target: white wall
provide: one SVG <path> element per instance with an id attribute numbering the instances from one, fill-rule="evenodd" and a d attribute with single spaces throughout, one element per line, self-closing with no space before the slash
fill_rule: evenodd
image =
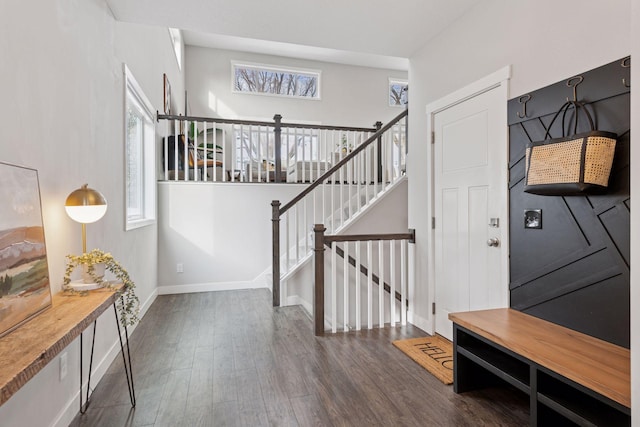
<path id="1" fill-rule="evenodd" d="M 640 314 L 637 306 L 640 301 L 640 275 L 637 268 L 632 268 L 630 281 L 631 285 L 631 291 L 630 298 L 632 307 L 631 314 L 631 360 L 632 382 L 632 425 L 636 427 L 640 426 L 640 387 Z M 631 263 L 634 267 L 640 264 L 640 214 L 639 209 L 633 209 L 631 213 Z M 640 129 L 640 90 L 631 90 L 631 129 Z M 631 40 L 640 40 L 640 3 L 635 0 L 632 5 L 631 23 L 632 27 L 631 34 Z M 636 167 L 631 167 L 631 198 L 637 200 L 640 195 L 640 169 Z M 631 152 L 631 164 L 640 165 L 640 150 L 632 147 Z M 631 45 L 631 54 L 633 58 L 640 58 L 640 44 L 636 42 Z M 631 82 L 640 80 L 640 67 L 636 66 L 631 68 Z"/>
<path id="2" fill-rule="evenodd" d="M 160 294 L 267 286 L 261 275 L 271 266 L 272 249 L 271 200 L 280 200 L 283 205 L 305 188 L 304 184 L 224 183 L 162 182 L 159 186 L 159 247 L 158 252 L 159 290 Z M 183 264 L 184 273 L 177 273 L 177 263 Z"/>
<path id="3" fill-rule="evenodd" d="M 0 103 L 0 161 L 32 167 L 38 169 L 51 282 L 54 293 L 60 291 L 65 262 L 65 254 L 81 252 L 80 226 L 65 215 L 64 206 L 65 197 L 84 182 L 101 191 L 109 202 L 109 211 L 100 222 L 88 225 L 87 242 L 89 248 L 97 247 L 109 251 L 125 266 L 136 283 L 139 299 L 148 305 L 156 295 L 157 269 L 157 226 L 151 226 L 124 233 L 123 105 L 124 99 L 122 63 L 126 62 L 154 106 L 162 109 L 162 73 L 167 72 L 179 93 L 184 86 L 182 74 L 178 72 L 166 29 L 116 23 L 103 0 L 4 0 L 0 5 L 0 79 L 4 102 Z M 66 350 L 69 356 L 69 373 L 63 381 L 58 380 L 58 357 L 0 408 L 0 424 L 4 426 L 28 426 L 67 425 L 77 411 L 78 345 L 77 339 Z M 113 313 L 110 309 L 98 322 L 95 362 L 97 373 L 92 379 L 94 386 L 114 354 L 109 352 L 117 342 Z"/>
<path id="4" fill-rule="evenodd" d="M 426 157 L 427 143 L 425 105 L 506 65 L 512 64 L 511 98 L 553 83 L 628 55 L 640 58 L 640 44 L 630 42 L 640 38 L 640 5 L 630 0 L 598 1 L 594 0 L 586 1 L 575 0 L 559 2 L 550 0 L 522 1 L 487 0 L 483 2 L 416 54 L 410 61 L 409 79 L 411 88 L 410 113 L 409 200 L 409 223 L 417 232 L 416 278 L 422 315 L 426 317 L 430 303 L 427 299 L 428 274 L 422 261 L 427 259 L 427 249 L 424 245 L 429 228 L 429 220 L 426 213 L 427 196 L 422 183 L 427 181 L 428 170 L 423 164 Z M 631 309 L 632 391 L 634 415 L 640 407 L 640 353 L 636 350 L 640 345 L 640 315 Z M 640 95 L 632 90 L 632 128 L 640 127 Z M 637 272 L 631 268 L 631 304 L 635 307 L 640 299 Z M 636 168 L 631 168 L 631 198 L 639 197 L 640 177 Z M 639 236 L 640 215 L 636 209 L 631 211 L 631 236 Z M 631 237 L 631 264 L 635 265 L 640 253 L 638 239 Z M 632 163 L 640 164 L 640 151 L 631 149 Z M 632 80 L 640 80 L 639 67 L 632 67 Z M 592 31 L 587 29 L 601 28 L 606 21 L 609 31 Z M 640 417 L 633 416 L 633 425 L 640 426 Z M 583 30 L 567 31 L 572 24 Z M 433 64 L 448 64 L 445 68 Z"/>
<path id="5" fill-rule="evenodd" d="M 370 127 L 377 121 L 387 122 L 402 111 L 399 107 L 388 107 L 388 77 L 407 79 L 407 73 L 402 71 L 378 69 L 241 52 L 187 46 L 186 51 L 187 72 L 186 76 L 188 96 L 191 115 L 213 117 L 271 120 L 276 113 L 281 114 L 284 122 L 307 122 L 330 125 Z M 231 60 L 288 67 L 321 70 L 321 100 L 296 99 L 261 95 L 241 94 L 232 92 Z M 178 111 L 183 112 L 183 106 Z"/>
<path id="6" fill-rule="evenodd" d="M 408 168 L 409 184 L 409 226 L 416 229 L 416 300 L 419 304 L 415 313 L 426 319 L 431 319 L 427 291 L 429 279 L 427 270 L 428 248 L 426 244 L 430 226 L 427 204 L 430 193 L 425 187 L 431 168 L 426 165 L 427 151 L 430 146 L 426 129 L 425 105 L 508 65 L 512 65 L 512 78 L 510 82 L 510 98 L 517 96 L 629 55 L 631 48 L 630 22 L 629 17 L 631 0 L 596 1 L 570 0 L 559 2 L 551 0 L 525 0 L 519 1 L 487 0 L 482 2 L 418 52 L 410 59 L 409 84 L 411 89 Z M 604 24 L 608 31 L 598 31 Z"/>

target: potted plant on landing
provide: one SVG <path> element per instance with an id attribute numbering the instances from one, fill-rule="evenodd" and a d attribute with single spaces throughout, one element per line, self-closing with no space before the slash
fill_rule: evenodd
<path id="1" fill-rule="evenodd" d="M 346 154 L 351 152 L 353 149 L 353 144 L 349 143 L 347 139 L 347 135 L 343 134 L 341 138 L 341 142 L 338 145 L 339 148 L 341 148 L 342 153 Z"/>
<path id="2" fill-rule="evenodd" d="M 78 291 L 74 289 L 71 283 L 71 275 L 76 268 L 80 266 L 83 270 L 83 281 L 86 283 L 95 283 L 100 287 L 114 288 L 121 284 L 119 303 L 117 305 L 121 324 L 125 327 L 133 325 L 139 320 L 138 316 L 139 312 L 139 300 L 135 293 L 135 284 L 124 267 L 114 259 L 110 253 L 106 253 L 98 249 L 95 249 L 90 252 L 79 255 L 66 255 L 67 261 L 63 283 L 63 291 L 73 293 L 85 293 L 88 291 Z M 105 271 L 109 271 L 118 279 L 113 283 L 104 280 Z"/>

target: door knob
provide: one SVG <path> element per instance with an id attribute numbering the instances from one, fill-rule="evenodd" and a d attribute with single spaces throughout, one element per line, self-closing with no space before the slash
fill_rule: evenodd
<path id="1" fill-rule="evenodd" d="M 489 240 L 488 238 L 487 245 L 490 247 L 498 247 L 500 244 L 500 242 L 498 238 L 490 238 Z"/>

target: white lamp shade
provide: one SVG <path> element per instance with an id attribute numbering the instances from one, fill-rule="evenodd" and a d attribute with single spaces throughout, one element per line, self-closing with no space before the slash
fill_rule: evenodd
<path id="1" fill-rule="evenodd" d="M 69 206 L 65 206 L 65 209 L 69 217 L 75 221 L 81 223 L 92 223 L 97 221 L 102 218 L 105 214 L 107 210 L 107 205 L 106 205 Z"/>
<path id="2" fill-rule="evenodd" d="M 85 224 L 94 222 L 103 217 L 107 209 L 107 201 L 101 193 L 88 187 L 85 183 L 80 189 L 76 190 L 69 195 L 65 203 L 65 208 L 68 215 L 77 222 Z"/>

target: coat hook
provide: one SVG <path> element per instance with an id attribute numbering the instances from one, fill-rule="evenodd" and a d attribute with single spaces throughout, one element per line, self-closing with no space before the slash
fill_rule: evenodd
<path id="1" fill-rule="evenodd" d="M 522 104 L 523 109 L 521 115 L 521 112 L 517 112 L 517 117 L 522 118 L 526 118 L 527 116 L 527 111 L 526 106 L 527 102 L 531 99 L 531 95 L 527 94 L 522 96 L 518 99 L 518 103 Z"/>
<path id="2" fill-rule="evenodd" d="M 583 76 L 577 76 L 567 80 L 566 85 L 573 88 L 573 102 L 577 102 L 577 86 L 582 83 L 584 79 Z M 569 101 L 569 99 L 567 96 L 567 101 Z M 573 84 L 571 83 L 574 82 Z"/>
<path id="3" fill-rule="evenodd" d="M 630 55 L 622 60 L 621 65 L 624 68 L 630 68 L 631 64 L 630 62 L 631 58 Z M 623 86 L 629 88 L 631 87 L 630 83 L 627 83 L 626 78 L 623 78 L 622 81 Z"/>

